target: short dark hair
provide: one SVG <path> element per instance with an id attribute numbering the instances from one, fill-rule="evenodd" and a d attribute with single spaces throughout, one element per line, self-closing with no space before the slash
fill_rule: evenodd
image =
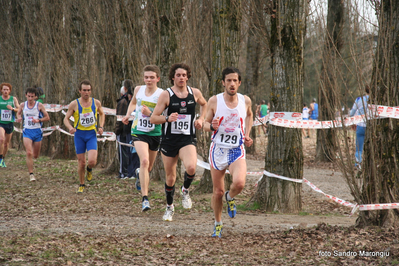
<path id="1" fill-rule="evenodd" d="M 93 91 L 93 86 L 91 84 L 89 80 L 82 80 L 79 85 L 79 91 L 83 90 L 82 89 L 82 85 L 89 85 Z"/>
<path id="2" fill-rule="evenodd" d="M 123 81 L 123 85 L 126 89 L 126 93 L 127 92 L 132 89 L 133 85 L 133 81 L 129 79 L 127 79 Z"/>
<path id="3" fill-rule="evenodd" d="M 239 70 L 239 69 L 232 67 L 228 67 L 224 69 L 223 68 L 222 75 L 222 80 L 224 81 L 226 76 L 229 74 L 236 73 L 238 74 L 238 78 L 240 82 L 241 80 L 241 74 Z"/>
<path id="4" fill-rule="evenodd" d="M 30 87 L 26 89 L 25 94 L 26 96 L 28 93 L 32 93 L 36 95 L 37 96 L 38 96 L 38 92 L 36 88 Z"/>
<path id="5" fill-rule="evenodd" d="M 44 95 L 44 90 L 40 87 L 35 87 L 36 89 L 36 95 L 39 97 L 43 95 Z"/>
<path id="6" fill-rule="evenodd" d="M 159 77 L 161 76 L 161 72 L 159 67 L 155 65 L 147 65 L 143 68 L 143 72 L 150 71 L 155 72 L 158 78 Z"/>
<path id="7" fill-rule="evenodd" d="M 169 80 L 170 80 L 172 85 L 174 85 L 174 81 L 173 79 L 175 75 L 176 70 L 179 68 L 181 68 L 187 71 L 187 78 L 190 79 L 191 77 L 191 71 L 190 67 L 186 64 L 182 63 L 177 63 L 172 65 L 169 71 Z"/>

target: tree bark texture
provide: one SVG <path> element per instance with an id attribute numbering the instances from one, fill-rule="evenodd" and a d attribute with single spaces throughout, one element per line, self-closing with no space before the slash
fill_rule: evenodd
<path id="1" fill-rule="evenodd" d="M 399 202 L 399 119 L 376 119 L 374 120 L 369 120 L 367 124 L 366 137 L 363 154 L 363 190 L 360 204 L 394 203 Z M 380 25 L 376 58 L 373 70 L 373 74 L 371 86 L 371 103 L 388 106 L 399 106 L 399 2 L 392 0 L 382 0 L 381 4 L 379 21 Z M 399 226 L 399 213 L 397 209 L 392 210 L 361 211 L 357 223 L 358 226 L 376 225 L 377 226 Z"/>
<path id="2" fill-rule="evenodd" d="M 272 78 L 271 111 L 301 112 L 303 99 L 302 95 L 303 91 L 303 46 L 305 33 L 307 1 L 303 0 L 298 1 L 294 0 L 274 0 L 273 4 L 276 14 L 271 16 L 271 29 L 270 48 L 272 56 Z M 265 169 L 270 172 L 292 178 L 301 179 L 303 175 L 302 135 L 300 129 L 294 129 L 272 126 L 269 125 L 269 141 L 265 158 Z M 252 201 L 258 202 L 260 206 L 267 211 L 294 212 L 301 210 L 301 184 L 264 176 L 260 183 Z"/>
<path id="3" fill-rule="evenodd" d="M 335 120 L 337 111 L 340 110 L 340 100 L 338 78 L 340 57 L 340 53 L 343 46 L 343 38 L 344 20 L 345 8 L 343 0 L 328 0 L 327 29 L 322 57 L 322 62 L 319 90 L 319 120 L 323 121 L 330 120 Z M 324 129 L 320 130 L 317 130 L 317 136 L 316 159 L 320 161 L 330 161 L 334 160 L 336 147 L 340 143 L 336 143 L 335 134 L 336 129 Z"/>

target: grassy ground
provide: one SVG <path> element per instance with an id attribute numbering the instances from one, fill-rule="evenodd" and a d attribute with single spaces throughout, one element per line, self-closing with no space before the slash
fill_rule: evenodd
<path id="1" fill-rule="evenodd" d="M 140 196 L 134 186 L 134 180 L 118 180 L 112 176 L 100 175 L 101 169 L 95 169 L 93 181 L 88 184 L 82 196 L 77 194 L 78 185 L 76 168 L 78 163 L 73 160 L 51 160 L 46 157 L 41 157 L 35 162 L 37 182 L 29 182 L 24 153 L 11 150 L 7 158 L 7 168 L 0 168 L 0 265 L 209 265 L 399 265 L 399 230 L 395 228 L 382 229 L 378 228 L 357 229 L 352 227 L 320 223 L 315 226 L 295 226 L 291 229 L 283 226 L 290 219 L 301 219 L 310 220 L 316 216 L 315 207 L 304 202 L 305 211 L 294 217 L 288 215 L 266 214 L 259 210 L 250 210 L 245 208 L 245 201 L 250 198 L 252 191 L 248 187 L 237 201 L 240 205 L 238 217 L 228 220 L 224 212 L 225 226 L 222 239 L 211 238 L 213 212 L 210 207 L 210 194 L 191 193 L 194 200 L 193 210 L 188 211 L 183 209 L 176 194 L 176 212 L 173 223 L 163 222 L 161 218 L 165 207 L 163 184 L 159 182 L 152 182 L 150 193 L 152 211 L 145 213 L 141 213 Z M 338 216 L 334 219 L 345 219 L 342 213 L 332 211 L 338 208 L 333 203 L 331 208 L 324 207 L 318 214 L 325 216 Z"/>

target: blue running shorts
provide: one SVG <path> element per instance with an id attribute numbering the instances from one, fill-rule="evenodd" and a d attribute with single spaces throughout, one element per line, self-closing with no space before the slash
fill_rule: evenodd
<path id="1" fill-rule="evenodd" d="M 79 154 L 85 153 L 86 151 L 93 150 L 97 150 L 97 140 L 96 131 L 94 130 L 80 130 L 78 128 L 74 135 L 74 140 L 76 153 Z"/>
<path id="2" fill-rule="evenodd" d="M 43 133 L 41 128 L 38 128 L 34 129 L 24 129 L 23 132 L 23 138 L 27 138 L 33 141 L 34 142 L 38 142 L 42 141 L 43 137 Z"/>

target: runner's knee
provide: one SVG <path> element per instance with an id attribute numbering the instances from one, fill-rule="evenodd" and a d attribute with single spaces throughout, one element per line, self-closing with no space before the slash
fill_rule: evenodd
<path id="1" fill-rule="evenodd" d="M 213 192 L 213 195 L 217 198 L 222 198 L 225 192 L 223 188 L 215 188 Z"/>
<path id="2" fill-rule="evenodd" d="M 196 165 L 194 164 L 195 165 L 191 165 L 187 166 L 186 170 L 187 174 L 191 175 L 195 175 L 196 169 Z"/>

